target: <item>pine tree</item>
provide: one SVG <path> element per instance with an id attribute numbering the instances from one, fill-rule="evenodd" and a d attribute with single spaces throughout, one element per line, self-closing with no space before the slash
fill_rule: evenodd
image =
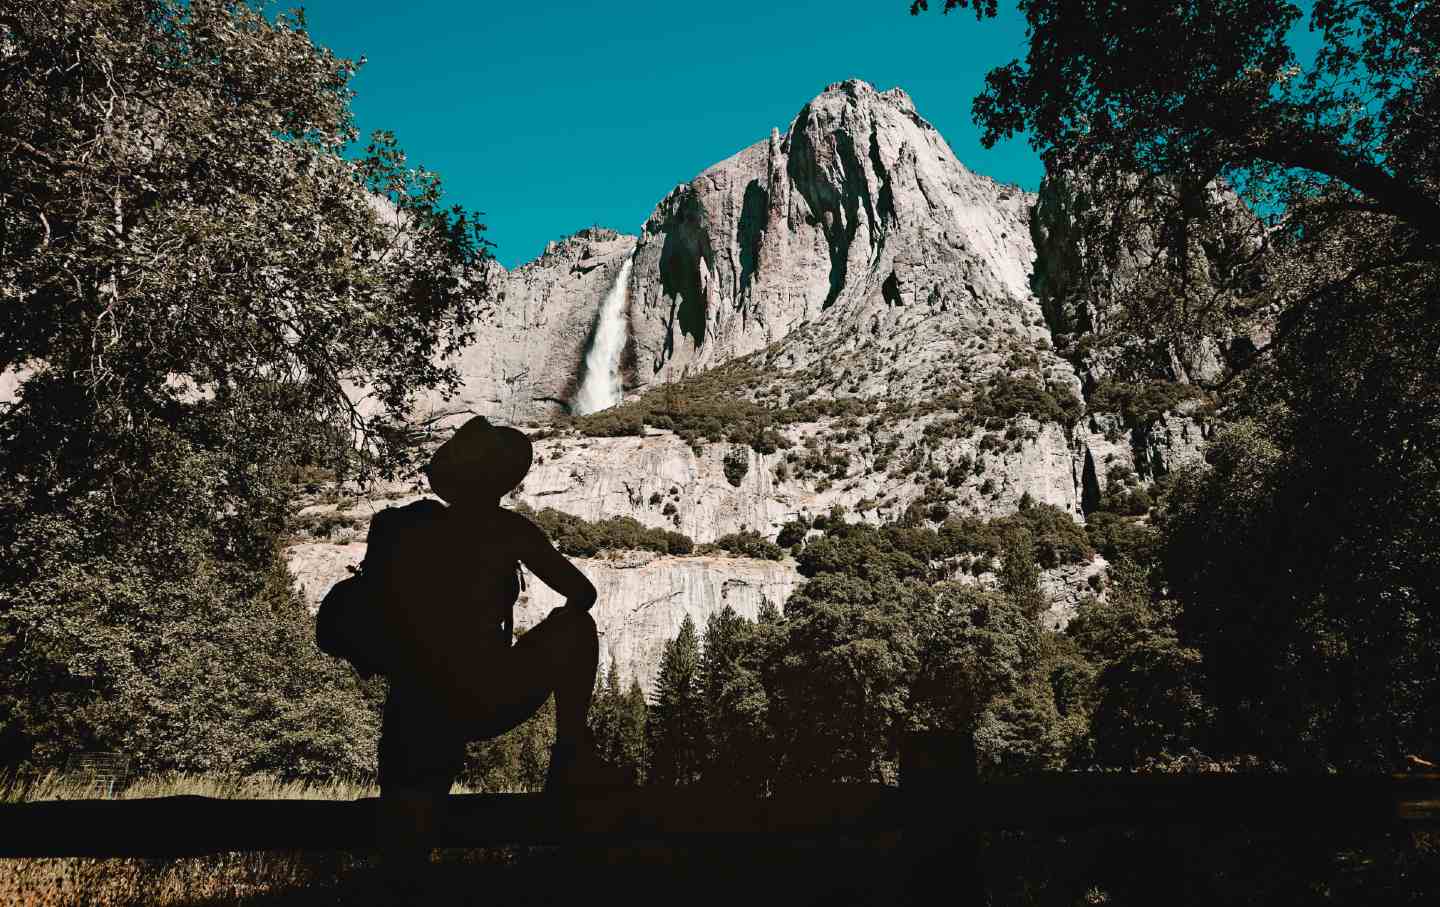
<path id="1" fill-rule="evenodd" d="M 1005 536 L 1000 583 L 1003 592 L 1019 607 L 1026 616 L 1037 620 L 1045 604 L 1045 598 L 1039 586 L 1039 573 L 1034 554 L 1034 539 L 1028 530 L 1017 529 Z"/>
<path id="2" fill-rule="evenodd" d="M 661 661 L 654 702 L 648 717 L 647 730 L 650 769 L 649 780 L 656 784 L 673 786 L 691 783 L 697 778 L 700 768 L 700 753 L 704 738 L 703 713 L 699 697 L 699 646 L 693 620 L 687 615 L 676 638 L 666 645 Z"/>
<path id="3" fill-rule="evenodd" d="M 622 768 L 629 767 L 634 769 L 637 780 L 643 783 L 649 770 L 646 737 L 647 715 L 649 710 L 644 692 L 637 678 L 632 677 L 631 685 L 624 695 L 617 710 L 618 722 L 619 760 L 617 764 Z"/>
<path id="4" fill-rule="evenodd" d="M 760 679 L 761 649 L 756 625 L 744 620 L 728 606 L 707 621 L 700 671 L 706 734 L 704 776 L 707 781 L 751 787 L 763 786 L 768 774 L 772 736 L 768 725 L 769 701 Z M 775 612 L 768 616 L 773 620 L 779 615 Z"/>
<path id="5" fill-rule="evenodd" d="M 618 666 L 612 654 L 606 674 L 597 678 L 589 714 L 589 725 L 594 736 L 599 754 L 607 761 L 618 765 L 622 757 L 621 722 L 622 695 Z"/>

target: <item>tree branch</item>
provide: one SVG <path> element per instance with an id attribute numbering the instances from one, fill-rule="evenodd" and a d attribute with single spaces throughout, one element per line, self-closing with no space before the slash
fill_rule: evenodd
<path id="1" fill-rule="evenodd" d="M 1290 134 L 1261 145 L 1257 150 L 1258 157 L 1277 165 L 1309 170 L 1336 178 L 1373 200 L 1376 210 L 1399 218 L 1417 229 L 1431 239 L 1440 239 L 1440 206 L 1417 187 L 1393 176 L 1377 165 L 1349 156 L 1333 145 L 1312 137 L 1301 137 Z"/>

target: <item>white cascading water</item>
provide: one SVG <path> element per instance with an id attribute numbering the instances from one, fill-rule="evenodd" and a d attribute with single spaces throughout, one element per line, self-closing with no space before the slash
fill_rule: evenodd
<path id="1" fill-rule="evenodd" d="M 625 309 L 629 279 L 632 267 L 632 258 L 627 258 L 622 265 L 619 275 L 602 303 L 593 341 L 585 359 L 582 382 L 572 401 L 572 412 L 582 415 L 595 412 L 618 404 L 621 400 L 620 359 L 627 336 Z"/>

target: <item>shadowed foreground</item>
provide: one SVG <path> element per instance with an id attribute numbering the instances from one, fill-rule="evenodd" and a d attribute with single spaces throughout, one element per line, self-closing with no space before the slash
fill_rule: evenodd
<path id="1" fill-rule="evenodd" d="M 636 907 L 667 904 L 921 904 L 938 888 L 956 904 L 1197 903 L 1421 903 L 1440 886 L 1440 777 L 1424 775 L 1367 778 L 1246 776 L 1152 776 L 1085 774 L 1031 777 L 964 785 L 816 785 L 761 799 L 718 788 L 616 790 L 576 799 L 530 794 L 453 796 L 436 843 L 445 847 L 423 875 L 400 887 L 386 882 L 372 857 L 375 800 L 231 800 L 203 797 L 29 802 L 0 805 L 0 855 L 42 858 L 0 862 L 0 895 L 17 903 L 199 905 L 573 903 L 608 894 Z M 913 763 L 910 779 L 935 781 Z"/>

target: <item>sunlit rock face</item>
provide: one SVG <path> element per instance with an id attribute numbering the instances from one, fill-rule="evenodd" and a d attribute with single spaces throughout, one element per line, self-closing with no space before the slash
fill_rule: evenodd
<path id="1" fill-rule="evenodd" d="M 1034 196 L 967 170 L 901 88 L 880 92 L 857 79 L 832 85 L 801 109 L 783 136 L 779 130 L 667 194 L 646 222 L 637 246 L 631 326 L 635 351 L 634 385 L 670 380 L 783 340 L 784 368 L 838 360 L 858 379 L 857 394 L 929 393 L 936 373 L 985 327 L 1031 347 L 1048 334 L 1029 284 L 1035 254 L 1027 220 Z"/>
<path id="2" fill-rule="evenodd" d="M 779 608 L 802 580 L 793 563 L 739 558 L 659 556 L 650 552 L 616 552 L 597 558 L 576 558 L 573 563 L 597 586 L 597 602 L 592 612 L 600 635 L 602 672 L 614 661 L 627 685 L 632 677 L 650 692 L 665 642 L 674 638 L 687 615 L 702 631 L 710 616 L 728 606 L 745 618 L 755 620 L 766 601 Z M 366 546 L 362 540 L 338 543 L 303 543 L 287 548 L 289 566 L 312 614 L 330 586 L 349 575 L 349 568 L 363 561 Z M 564 598 L 530 575 L 515 609 L 516 628 L 523 631 L 539 622 L 554 608 L 564 605 Z"/>
<path id="3" fill-rule="evenodd" d="M 994 517 L 1014 512 L 1023 496 L 1079 513 L 1075 458 L 1069 435 L 1059 425 L 1028 423 L 1022 435 L 1002 449 L 981 451 L 982 433 L 928 444 L 923 431 L 938 419 L 934 415 L 901 421 L 887 429 L 887 442 L 898 442 L 890 465 L 880 469 L 884 448 L 863 435 L 842 439 L 830 420 L 793 425 L 783 432 L 803 451 L 806 439 L 819 439 L 816 448 L 849 465 L 826 474 L 830 482 L 782 468 L 787 451 L 762 454 L 740 445 L 708 444 L 696 450 L 671 432 L 653 431 L 642 437 L 550 438 L 537 443 L 537 462 L 514 499 L 538 509 L 550 507 L 591 520 L 626 514 L 649 526 L 680 531 L 701 544 L 749 528 L 773 539 L 786 520 L 825 514 L 838 504 L 851 518 L 879 522 L 898 518 L 911 503 L 924 495 L 932 472 L 941 474 L 956 497 L 951 506 L 955 513 Z M 725 457 L 741 455 L 747 463 L 745 474 L 732 484 L 725 472 Z M 907 471 L 917 452 L 923 452 L 923 466 Z"/>

